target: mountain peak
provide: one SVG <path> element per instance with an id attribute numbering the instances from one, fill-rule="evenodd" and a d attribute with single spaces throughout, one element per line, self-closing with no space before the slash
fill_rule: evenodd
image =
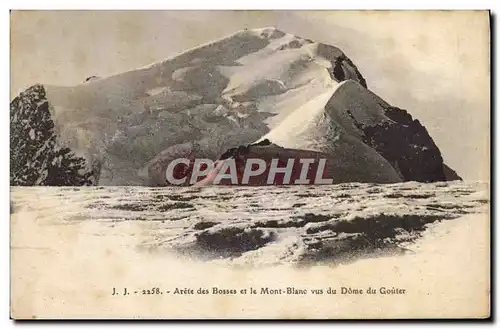
<path id="1" fill-rule="evenodd" d="M 274 38 L 279 38 L 284 36 L 288 34 L 284 32 L 273 26 L 269 26 L 267 27 L 257 28 L 244 30 L 242 31 L 247 31 L 255 35 L 260 37 L 273 39 Z"/>
<path id="2" fill-rule="evenodd" d="M 11 182 L 18 184 L 49 183 L 40 172 L 46 172 L 49 164 L 61 148 L 79 165 L 85 182 L 96 182 L 102 185 L 162 185 L 163 167 L 174 154 L 180 155 L 184 153 L 216 159 L 228 149 L 255 142 L 265 136 L 282 147 L 317 151 L 332 154 L 339 173 L 339 181 L 385 182 L 389 180 L 438 180 L 444 177 L 441 154 L 424 128 L 403 111 L 392 107 L 368 90 L 365 80 L 353 62 L 339 48 L 294 36 L 272 26 L 239 31 L 223 38 L 196 47 L 149 66 L 98 79 L 91 78 L 86 82 L 72 87 L 40 86 L 35 93 L 23 93 L 11 103 L 11 130 L 15 138 L 10 141 L 24 152 L 12 152 L 11 161 L 20 170 L 11 174 Z M 42 116 L 51 132 L 37 134 L 40 124 L 30 121 Z M 22 141 L 38 136 L 29 146 Z M 422 161 L 431 163 L 430 169 L 421 165 Z M 44 139 L 50 135 L 50 149 Z M 33 115 L 40 110 L 41 116 Z M 68 177 L 65 182 L 75 181 Z"/>

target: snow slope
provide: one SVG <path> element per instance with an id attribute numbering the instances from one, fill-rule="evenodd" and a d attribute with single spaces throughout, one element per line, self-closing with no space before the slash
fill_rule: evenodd
<path id="1" fill-rule="evenodd" d="M 20 150 L 11 159 L 13 166 L 10 184 L 19 185 L 163 185 L 165 164 L 175 155 L 207 156 L 215 159 L 227 149 L 238 145 L 252 143 L 265 137 L 284 147 L 332 152 L 342 165 L 355 171 L 369 171 L 363 181 L 373 181 L 369 168 L 377 168 L 403 180 L 433 181 L 445 179 L 440 152 L 430 138 L 415 142 L 407 139 L 416 134 L 412 118 L 406 129 L 396 131 L 398 138 L 409 145 L 392 145 L 395 154 L 383 149 L 387 135 L 379 131 L 393 131 L 392 126 L 403 127 L 386 113 L 391 107 L 367 89 L 365 80 L 354 64 L 340 49 L 289 34 L 271 27 L 243 31 L 187 51 L 161 62 L 110 77 L 90 79 L 76 86 L 68 87 L 36 84 L 11 102 L 11 147 Z M 68 171 L 66 162 L 52 164 L 54 156 L 62 147 L 70 150 L 69 161 L 74 168 Z M 44 119 L 54 122 L 38 129 L 30 113 L 40 111 L 48 112 Z M 404 158 L 414 158 L 402 167 L 398 161 L 400 150 L 415 145 Z M 421 167 L 422 155 L 431 152 L 424 161 L 433 163 L 424 173 L 411 173 L 416 168 Z M 32 129 L 44 130 L 30 146 L 25 143 L 33 134 Z M 48 150 L 38 152 L 46 143 L 47 137 L 56 140 Z M 60 182 L 52 177 L 65 171 L 68 177 Z M 373 128 L 370 135 L 365 131 L 368 126 Z M 423 127 L 422 135 L 429 136 Z M 41 102 L 46 108 L 40 109 Z"/>

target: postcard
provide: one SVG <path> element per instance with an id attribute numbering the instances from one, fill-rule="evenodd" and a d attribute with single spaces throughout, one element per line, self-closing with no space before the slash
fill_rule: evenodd
<path id="1" fill-rule="evenodd" d="M 234 11 L 35 11 L 11 10 L 10 190 L 11 318 L 19 319 L 446 319 L 465 318 L 486 319 L 490 317 L 490 17 L 489 11 Z"/>

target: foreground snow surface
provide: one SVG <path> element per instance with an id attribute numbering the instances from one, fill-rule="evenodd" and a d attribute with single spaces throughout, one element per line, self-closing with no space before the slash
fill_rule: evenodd
<path id="1" fill-rule="evenodd" d="M 388 185 L 357 184 L 255 188 L 158 189 L 138 187 L 58 188 L 11 188 L 11 315 L 17 318 L 415 318 L 487 317 L 489 313 L 489 201 L 487 184 L 455 182 L 429 184 L 409 183 Z M 287 288 L 307 289 L 308 295 L 167 295 L 118 297 L 111 295 L 113 287 L 133 289 L 202 289 Z M 340 295 L 341 287 L 379 290 L 383 287 L 405 289 L 405 294 Z M 311 295 L 312 289 L 323 289 L 323 295 Z M 337 295 L 326 294 L 327 288 L 338 289 Z"/>
<path id="2" fill-rule="evenodd" d="M 434 226 L 443 221 L 454 220 L 466 214 L 489 212 L 487 185 L 480 183 L 468 183 L 458 182 L 425 184 L 410 182 L 401 184 L 378 185 L 374 184 L 344 184 L 328 186 L 237 187 L 179 188 L 107 187 L 64 188 L 46 187 L 12 188 L 13 221 L 21 227 L 28 214 L 40 225 L 64 225 L 78 227 L 79 234 L 97 236 L 103 239 L 117 235 L 139 250 L 169 250 L 187 257 L 222 263 L 264 265 L 289 263 L 298 264 L 311 264 L 317 262 L 335 263 L 355 260 L 361 257 L 374 256 L 387 253 L 404 253 L 409 245 L 421 236 L 429 226 Z"/>

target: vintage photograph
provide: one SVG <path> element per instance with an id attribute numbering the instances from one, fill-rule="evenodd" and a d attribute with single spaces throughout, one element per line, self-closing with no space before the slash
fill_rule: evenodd
<path id="1" fill-rule="evenodd" d="M 13 10 L 10 14 L 10 190 L 11 318 L 19 319 L 489 319 L 490 315 L 490 11 L 258 11 L 254 10 L 184 11 Z"/>

